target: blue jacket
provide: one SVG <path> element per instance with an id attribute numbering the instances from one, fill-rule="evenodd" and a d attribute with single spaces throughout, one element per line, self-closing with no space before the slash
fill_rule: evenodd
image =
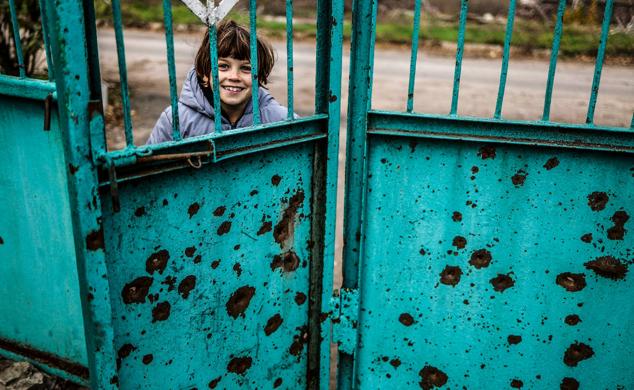
<path id="1" fill-rule="evenodd" d="M 180 133 L 182 138 L 198 136 L 214 132 L 214 108 L 206 98 L 201 87 L 198 82 L 195 70 L 192 68 L 187 75 L 178 102 Z M 281 105 L 264 89 L 260 87 L 258 92 L 260 116 L 262 124 L 285 120 L 287 116 L 287 108 Z M 172 140 L 172 110 L 170 106 L 163 111 L 156 123 L 146 144 L 155 144 Z M 234 128 L 228 119 L 222 116 L 221 121 L 223 130 L 246 127 L 253 125 L 253 118 L 252 101 L 249 99 L 243 115 L 238 121 Z"/>

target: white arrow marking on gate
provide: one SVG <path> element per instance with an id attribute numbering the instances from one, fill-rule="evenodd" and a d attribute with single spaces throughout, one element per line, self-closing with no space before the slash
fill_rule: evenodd
<path id="1" fill-rule="evenodd" d="M 207 0 L 207 5 L 205 6 L 198 0 L 181 0 L 205 25 L 210 26 L 214 25 L 225 17 L 236 4 L 237 4 L 238 0 L 222 0 L 218 6 L 214 6 L 214 0 Z"/>

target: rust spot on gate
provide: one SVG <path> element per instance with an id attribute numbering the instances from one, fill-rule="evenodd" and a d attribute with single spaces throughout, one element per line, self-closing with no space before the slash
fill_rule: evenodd
<path id="1" fill-rule="evenodd" d="M 274 381 L 273 388 L 277 388 L 281 386 L 283 382 L 282 378 L 278 378 Z"/>
<path id="2" fill-rule="evenodd" d="M 557 157 L 552 157 L 545 163 L 543 167 L 547 170 L 550 170 L 558 166 L 560 163 Z"/>
<path id="3" fill-rule="evenodd" d="M 569 377 L 564 377 L 560 385 L 560 390 L 578 390 L 580 386 L 580 384 L 576 379 Z"/>
<path id="4" fill-rule="evenodd" d="M 271 182 L 274 186 L 278 186 L 281 181 L 282 177 L 276 174 L 271 177 Z"/>
<path id="5" fill-rule="evenodd" d="M 584 263 L 585 268 L 589 269 L 593 271 L 598 275 L 604 277 L 614 280 L 624 279 L 628 269 L 627 265 L 623 263 L 619 260 L 611 256 L 602 256 L 604 257 L 599 257 L 592 261 Z"/>
<path id="6" fill-rule="evenodd" d="M 429 390 L 435 387 L 441 387 L 445 385 L 448 380 L 448 376 L 442 371 L 437 368 L 432 366 L 426 365 L 419 371 L 419 375 L 421 378 L 421 382 L 419 382 L 420 387 L 425 390 Z"/>
<path id="7" fill-rule="evenodd" d="M 175 288 L 176 278 L 172 276 L 166 276 L 165 280 L 160 284 L 164 284 L 168 286 L 168 290 L 166 291 L 173 291 Z"/>
<path id="8" fill-rule="evenodd" d="M 452 245 L 454 246 L 458 249 L 462 249 L 466 247 L 467 242 L 466 238 L 462 236 L 456 236 L 453 238 Z"/>
<path id="9" fill-rule="evenodd" d="M 412 316 L 408 313 L 401 313 L 399 317 L 399 322 L 406 326 L 411 326 L 414 322 L 414 320 Z"/>
<path id="10" fill-rule="evenodd" d="M 230 360 L 227 367 L 227 371 L 240 375 L 244 375 L 244 374 L 252 365 L 252 358 L 247 356 L 248 357 L 235 357 Z"/>
<path id="11" fill-rule="evenodd" d="M 190 257 L 190 258 L 193 257 L 196 251 L 196 247 L 194 246 L 190 246 L 192 247 L 187 247 L 184 252 L 185 256 Z"/>
<path id="12" fill-rule="evenodd" d="M 607 232 L 608 238 L 611 240 L 623 240 L 626 231 L 624 227 L 625 223 L 629 220 L 629 215 L 624 210 L 620 210 L 615 212 L 611 218 L 614 224 L 614 226 L 608 229 Z"/>
<path id="13" fill-rule="evenodd" d="M 579 362 L 591 358 L 594 354 L 593 349 L 588 345 L 584 343 L 576 342 L 571 344 L 565 352 L 563 361 L 567 365 L 571 367 L 576 367 Z"/>
<path id="14" fill-rule="evenodd" d="M 131 353 L 133 351 L 137 349 L 136 347 L 129 343 L 126 343 L 120 347 L 117 353 L 118 358 L 121 359 L 127 358 Z"/>
<path id="15" fill-rule="evenodd" d="M 281 219 L 275 226 L 273 234 L 275 241 L 283 248 L 284 244 L 293 234 L 296 214 L 298 209 L 302 206 L 304 199 L 304 192 L 301 190 L 297 190 L 297 192 L 290 198 L 288 206 L 284 211 Z"/>
<path id="16" fill-rule="evenodd" d="M 263 221 L 261 226 L 257 232 L 257 235 L 262 235 L 272 230 L 272 222 L 270 221 Z"/>
<path id="17" fill-rule="evenodd" d="M 491 283 L 495 291 L 502 292 L 511 287 L 514 286 L 515 281 L 508 275 L 510 274 L 496 274 L 498 275 L 494 278 L 490 279 L 490 283 Z"/>
<path id="18" fill-rule="evenodd" d="M 398 368 L 401 364 L 401 363 L 400 359 L 396 358 L 395 358 L 390 361 L 390 366 L 391 364 L 394 368 Z"/>
<path id="19" fill-rule="evenodd" d="M 223 221 L 217 230 L 217 234 L 220 235 L 222 235 L 227 233 L 230 231 L 232 223 L 230 222 L 232 221 Z"/>
<path id="20" fill-rule="evenodd" d="M 196 277 L 193 275 L 187 275 L 181 282 L 178 287 L 178 293 L 181 295 L 183 299 L 187 299 L 191 291 L 195 288 L 196 284 Z"/>
<path id="21" fill-rule="evenodd" d="M 291 272 L 296 270 L 299 266 L 300 261 L 298 257 L 294 251 L 289 251 L 280 255 L 276 255 L 270 265 L 272 271 L 278 268 L 282 268 L 284 272 Z"/>
<path id="22" fill-rule="evenodd" d="M 604 192 L 594 192 L 587 196 L 588 204 L 593 211 L 599 211 L 604 210 L 606 206 L 609 199 L 608 195 Z"/>
<path id="23" fill-rule="evenodd" d="M 478 154 L 483 160 L 490 159 L 494 159 L 496 156 L 496 151 L 495 147 L 487 145 L 480 148 Z"/>
<path id="24" fill-rule="evenodd" d="M 463 271 L 457 266 L 450 266 L 448 264 L 440 274 L 441 277 L 439 281 L 443 284 L 453 286 L 457 285 L 460 281 L 461 276 Z"/>
<path id="25" fill-rule="evenodd" d="M 452 219 L 454 222 L 458 222 L 462 221 L 462 214 L 460 212 L 456 211 L 454 211 L 452 215 Z"/>
<path id="26" fill-rule="evenodd" d="M 164 302 L 158 303 L 157 306 L 152 309 L 152 323 L 159 321 L 164 321 L 168 319 L 170 315 L 171 310 L 171 306 L 169 302 L 165 301 Z"/>
<path id="27" fill-rule="evenodd" d="M 219 259 L 217 260 L 212 261 L 211 266 L 212 269 L 216 269 L 219 265 L 221 260 Z"/>
<path id="28" fill-rule="evenodd" d="M 581 290 L 586 287 L 585 274 L 576 274 L 568 272 L 560 273 L 556 278 L 556 283 L 570 292 L 577 292 Z"/>
<path id="29" fill-rule="evenodd" d="M 219 217 L 223 215 L 224 215 L 225 211 L 226 211 L 226 207 L 224 206 L 219 206 L 214 210 L 213 215 Z"/>
<path id="30" fill-rule="evenodd" d="M 95 251 L 100 249 L 104 249 L 104 237 L 103 228 L 101 225 L 98 230 L 91 231 L 86 237 L 85 242 L 86 240 L 86 248 L 91 251 Z"/>
<path id="31" fill-rule="evenodd" d="M 168 251 L 164 249 L 156 252 L 152 254 L 147 258 L 146 263 L 146 272 L 151 275 L 157 270 L 159 274 L 163 274 L 170 256 Z"/>
<path id="32" fill-rule="evenodd" d="M 283 320 L 280 314 L 276 314 L 271 317 L 268 320 L 265 326 L 264 330 L 266 335 L 268 336 L 273 333 L 279 328 L 283 321 Z"/>
<path id="33" fill-rule="evenodd" d="M 239 263 L 235 263 L 233 267 L 233 271 L 235 272 L 238 277 L 241 276 L 242 272 L 241 264 Z"/>
<path id="34" fill-rule="evenodd" d="M 135 211 L 134 214 L 136 217 L 140 217 L 144 215 L 146 215 L 146 211 L 144 206 L 140 206 L 142 207 L 138 207 Z"/>
<path id="35" fill-rule="evenodd" d="M 510 384 L 511 387 L 519 389 L 523 387 L 523 381 L 522 381 L 518 379 L 513 379 Z"/>
<path id="36" fill-rule="evenodd" d="M 567 325 L 574 326 L 578 324 L 581 320 L 579 316 L 575 314 L 570 314 L 572 315 L 567 315 L 564 320 L 564 321 Z"/>
<path id="37" fill-rule="evenodd" d="M 199 212 L 200 206 L 198 202 L 195 202 L 190 205 L 188 209 L 188 212 L 190 219 L 197 213 Z"/>
<path id="38" fill-rule="evenodd" d="M 289 353 L 295 356 L 299 356 L 303 350 L 304 346 L 308 341 L 308 331 L 306 325 L 301 327 L 297 328 L 298 334 L 293 336 L 293 342 L 289 348 Z"/>
<path id="39" fill-rule="evenodd" d="M 516 174 L 511 177 L 512 182 L 514 186 L 519 187 L 524 185 L 528 173 L 522 169 L 519 169 Z"/>
<path id="40" fill-rule="evenodd" d="M 143 356 L 142 361 L 143 364 L 146 365 L 150 364 L 153 360 L 153 354 L 147 354 Z"/>
<path id="41" fill-rule="evenodd" d="M 488 267 L 492 259 L 492 255 L 488 250 L 484 249 L 480 249 L 473 252 L 470 259 L 469 264 L 473 266 L 478 269 L 484 268 Z"/>
<path id="42" fill-rule="evenodd" d="M 522 339 L 522 336 L 518 335 L 509 335 L 507 338 L 508 343 L 511 345 L 515 345 L 521 343 Z"/>
<path id="43" fill-rule="evenodd" d="M 300 292 L 297 292 L 295 296 L 295 303 L 296 301 L 297 305 L 301 305 L 304 304 L 307 298 L 307 297 L 304 293 Z"/>
<path id="44" fill-rule="evenodd" d="M 592 233 L 588 233 L 581 236 L 581 240 L 586 243 L 591 243 L 593 239 Z"/>
<path id="45" fill-rule="evenodd" d="M 211 389 L 215 389 L 220 381 L 221 381 L 222 377 L 217 377 L 209 382 L 208 387 Z"/>
<path id="46" fill-rule="evenodd" d="M 149 291 L 149 289 L 153 282 L 153 278 L 145 276 L 137 278 L 123 287 L 121 295 L 125 304 L 140 303 L 144 303 Z"/>
<path id="47" fill-rule="evenodd" d="M 248 307 L 253 296 L 255 292 L 255 288 L 250 286 L 244 286 L 239 288 L 233 293 L 229 299 L 226 304 L 226 308 L 227 312 L 231 317 L 235 319 L 239 316 L 245 317 L 244 312 Z"/>

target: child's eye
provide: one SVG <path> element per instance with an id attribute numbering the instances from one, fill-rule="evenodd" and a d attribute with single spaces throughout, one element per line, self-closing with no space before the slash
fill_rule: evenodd
<path id="1" fill-rule="evenodd" d="M 230 67 L 226 64 L 219 64 L 218 68 L 221 70 L 226 70 Z"/>
<path id="2" fill-rule="evenodd" d="M 251 72 L 251 66 L 249 66 L 243 65 L 245 66 L 241 66 L 241 70 L 245 72 Z"/>

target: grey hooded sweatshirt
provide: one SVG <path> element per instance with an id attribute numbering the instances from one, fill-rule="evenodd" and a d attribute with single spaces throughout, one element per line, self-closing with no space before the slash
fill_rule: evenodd
<path id="1" fill-rule="evenodd" d="M 191 68 L 187 75 L 178 102 L 180 133 L 182 138 L 198 136 L 214 132 L 214 108 L 206 98 L 201 87 L 198 82 L 195 69 Z M 287 118 L 287 108 L 281 105 L 264 89 L 260 86 L 258 95 L 261 123 L 264 124 L 283 120 Z M 172 140 L 172 110 L 170 106 L 163 111 L 156 123 L 146 144 L 155 144 Z M 246 127 L 253 125 L 253 110 L 251 98 L 249 99 L 243 115 L 238 121 L 234 127 L 226 117 L 222 116 L 221 121 L 223 130 Z"/>

